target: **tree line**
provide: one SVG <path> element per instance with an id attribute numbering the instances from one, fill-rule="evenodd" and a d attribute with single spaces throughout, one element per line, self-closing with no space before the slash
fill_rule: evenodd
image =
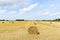
<path id="1" fill-rule="evenodd" d="M 4 20 L 0 20 L 1 21 L 24 21 L 24 19 L 20 19 L 12 20 L 8 20 L 2 19 Z"/>
<path id="2" fill-rule="evenodd" d="M 38 21 L 60 21 L 60 18 L 52 20 L 35 20 Z M 14 21 L 26 21 L 23 19 L 15 19 L 17 20 L 13 20 Z M 7 20 L 3 19 L 4 20 L 0 20 L 1 21 L 13 21 L 11 20 Z"/>

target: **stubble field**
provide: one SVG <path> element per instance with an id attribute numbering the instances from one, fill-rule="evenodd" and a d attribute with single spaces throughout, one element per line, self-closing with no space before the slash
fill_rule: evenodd
<path id="1" fill-rule="evenodd" d="M 50 21 L 52 22 L 48 21 L 0 21 L 0 40 L 60 40 L 60 22 L 54 22 Z M 29 26 L 30 27 L 33 26 L 37 27 L 39 34 L 29 34 L 28 31 Z"/>

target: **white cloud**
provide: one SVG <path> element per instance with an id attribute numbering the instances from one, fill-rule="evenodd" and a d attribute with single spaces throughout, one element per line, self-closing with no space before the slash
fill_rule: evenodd
<path id="1" fill-rule="evenodd" d="M 48 16 L 55 16 L 60 15 L 60 12 L 55 12 L 57 13 L 53 13 Z"/>
<path id="2" fill-rule="evenodd" d="M 57 9 L 55 4 L 51 4 L 47 7 L 49 8 L 45 8 L 41 10 L 37 11 L 39 12 L 34 12 L 39 16 L 45 16 L 43 15 L 48 16 L 54 16 L 60 14 L 56 12 L 56 8 Z M 43 7 L 44 7 L 44 6 L 43 5 Z M 41 8 L 42 8 L 42 7 L 41 6 Z"/>
<path id="3" fill-rule="evenodd" d="M 9 11 L 2 9 L 0 9 L 0 15 L 16 15 L 19 14 L 15 11 Z"/>
<path id="4" fill-rule="evenodd" d="M 29 3 L 31 0 L 0 0 L 0 6 L 17 6 Z"/>
<path id="5" fill-rule="evenodd" d="M 0 15 L 2 15 L 6 13 L 8 11 L 4 10 L 0 10 Z"/>
<path id="6" fill-rule="evenodd" d="M 16 9 L 14 12 L 13 10 L 17 7 L 20 7 L 22 5 L 30 4 L 28 3 L 32 1 L 30 0 L 0 0 L 0 15 L 4 14 L 2 15 L 9 14 L 16 15 L 17 14 Z M 9 11 L 10 10 L 11 10 L 13 11 Z M 9 8 L 10 8 L 10 9 L 9 10 Z"/>
<path id="7" fill-rule="evenodd" d="M 11 15 L 17 15 L 17 12 L 15 11 L 9 11 L 8 14 Z"/>
<path id="8" fill-rule="evenodd" d="M 47 9 L 44 9 L 37 12 L 34 13 L 39 16 L 47 15 L 51 12 Z"/>
<path id="9" fill-rule="evenodd" d="M 55 4 L 51 4 L 50 7 L 55 7 Z"/>
<path id="10" fill-rule="evenodd" d="M 49 7 L 54 10 L 56 9 L 56 4 L 50 4 Z"/>
<path id="11" fill-rule="evenodd" d="M 44 15 L 45 15 L 49 14 L 49 10 L 48 9 L 44 9 L 44 10 L 40 12 Z"/>
<path id="12" fill-rule="evenodd" d="M 20 14 L 22 14 L 31 10 L 37 6 L 38 6 L 38 3 L 34 3 L 36 4 L 33 4 L 29 6 L 26 8 L 24 8 L 20 10 Z"/>

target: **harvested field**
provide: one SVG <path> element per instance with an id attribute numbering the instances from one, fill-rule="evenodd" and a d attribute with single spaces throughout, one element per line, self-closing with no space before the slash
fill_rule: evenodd
<path id="1" fill-rule="evenodd" d="M 0 21 L 0 40 L 60 40 L 60 22 L 50 22 L 50 21 L 13 21 L 13 22 L 12 21 Z M 34 31 L 32 31 L 32 33 L 30 34 L 28 31 L 29 28 L 32 26 L 36 27 L 36 30 L 35 29 L 34 27 L 32 30 L 34 29 Z M 37 30 L 37 31 L 36 31 Z M 37 33 L 37 34 L 36 34 Z"/>

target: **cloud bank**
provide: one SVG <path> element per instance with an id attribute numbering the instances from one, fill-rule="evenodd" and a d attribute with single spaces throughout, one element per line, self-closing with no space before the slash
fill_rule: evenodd
<path id="1" fill-rule="evenodd" d="M 0 6 L 17 6 L 26 4 L 30 2 L 32 0 L 0 0 Z"/>

